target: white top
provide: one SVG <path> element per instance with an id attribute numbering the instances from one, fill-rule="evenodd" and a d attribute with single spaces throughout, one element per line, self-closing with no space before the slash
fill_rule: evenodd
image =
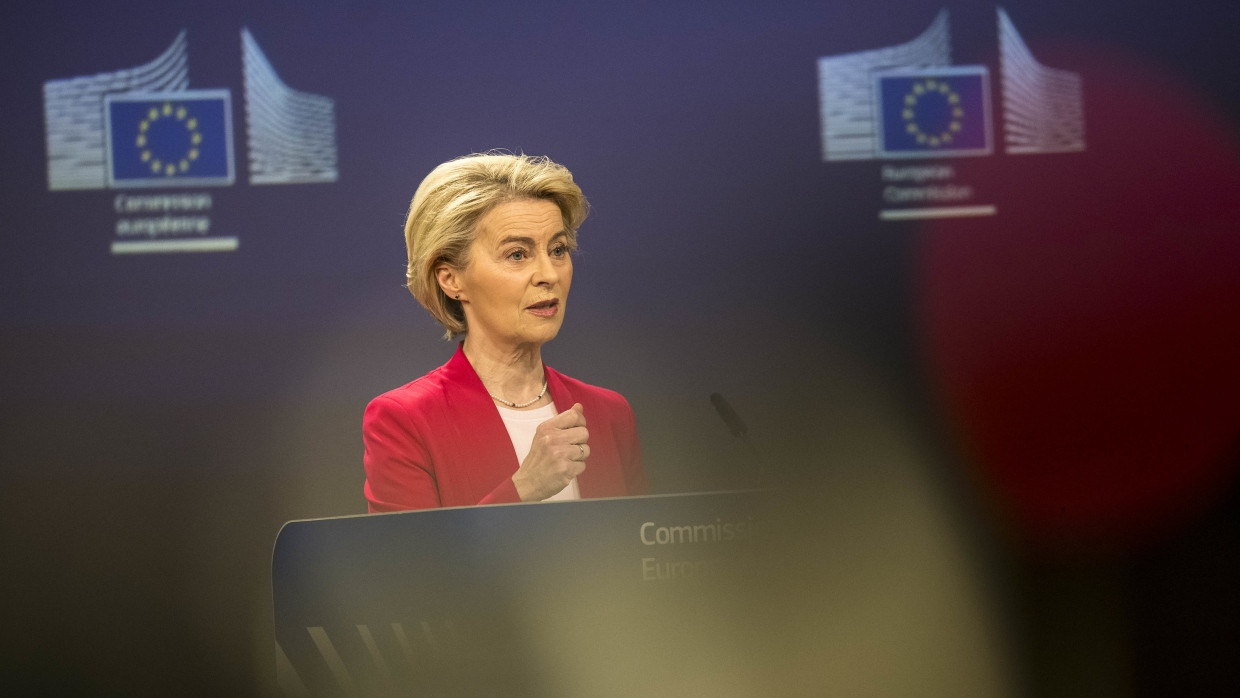
<path id="1" fill-rule="evenodd" d="M 514 447 L 519 463 L 523 462 L 531 449 L 536 430 L 540 424 L 556 415 L 555 404 L 549 404 L 533 410 L 516 410 L 496 405 L 499 411 Z M 545 501 L 581 499 L 577 479 L 573 478 L 563 490 L 549 497 Z"/>

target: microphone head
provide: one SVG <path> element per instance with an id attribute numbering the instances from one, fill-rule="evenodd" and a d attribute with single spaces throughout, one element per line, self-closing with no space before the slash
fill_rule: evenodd
<path id="1" fill-rule="evenodd" d="M 723 396 L 718 393 L 713 393 L 709 396 L 711 402 L 733 436 L 740 438 L 744 438 L 747 433 L 747 429 L 744 423 Z"/>

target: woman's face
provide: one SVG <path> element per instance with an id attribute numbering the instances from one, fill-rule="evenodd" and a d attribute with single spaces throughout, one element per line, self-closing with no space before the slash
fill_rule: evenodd
<path id="1" fill-rule="evenodd" d="M 551 200 L 519 199 L 496 205 L 479 220 L 477 234 L 470 250 L 470 262 L 463 271 L 449 271 L 459 291 L 471 337 L 505 349 L 514 349 L 522 345 L 540 345 L 556 336 L 562 323 L 573 271 L 570 242 L 558 207 Z M 441 271 L 441 284 L 446 279 Z"/>

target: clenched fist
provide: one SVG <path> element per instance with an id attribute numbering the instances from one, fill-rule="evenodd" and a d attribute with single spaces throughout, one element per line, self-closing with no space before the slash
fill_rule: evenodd
<path id="1" fill-rule="evenodd" d="M 584 470 L 590 451 L 583 406 L 579 403 L 549 419 L 538 426 L 529 453 L 512 478 L 521 501 L 527 502 L 543 500 L 559 492 Z"/>

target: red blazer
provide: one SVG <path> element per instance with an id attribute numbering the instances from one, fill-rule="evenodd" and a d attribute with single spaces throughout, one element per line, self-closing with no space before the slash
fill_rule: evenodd
<path id="1" fill-rule="evenodd" d="M 374 398 L 366 409 L 363 422 L 365 481 L 364 492 L 372 512 L 514 502 L 520 501 L 511 478 L 519 466 L 512 443 L 492 399 L 459 345 L 455 354 L 446 364 L 410 383 Z M 590 458 L 577 481 L 583 498 L 645 494 L 646 484 L 633 412 L 620 394 L 572 379 L 544 366 L 548 389 L 559 413 L 581 402 L 589 431 Z"/>

